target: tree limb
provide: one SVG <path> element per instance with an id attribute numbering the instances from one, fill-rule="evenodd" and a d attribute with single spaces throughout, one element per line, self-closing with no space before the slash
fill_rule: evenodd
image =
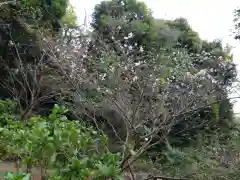
<path id="1" fill-rule="evenodd" d="M 14 0 L 12 1 L 8 1 L 0 3 L 0 8 L 2 5 L 11 4 L 15 4 L 17 2 Z"/>

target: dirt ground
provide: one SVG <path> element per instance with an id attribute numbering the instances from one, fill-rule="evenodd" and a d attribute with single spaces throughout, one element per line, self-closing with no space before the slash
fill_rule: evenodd
<path id="1" fill-rule="evenodd" d="M 0 179 L 3 179 L 3 175 L 4 176 L 6 172 L 16 172 L 15 164 L 11 162 L 4 162 L 0 161 Z M 36 169 L 33 169 L 33 173 L 32 173 L 33 175 L 32 180 L 40 180 L 40 171 Z"/>

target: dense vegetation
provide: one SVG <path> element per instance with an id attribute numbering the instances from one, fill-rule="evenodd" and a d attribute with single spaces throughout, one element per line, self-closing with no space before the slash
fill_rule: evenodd
<path id="1" fill-rule="evenodd" d="M 16 165 L 17 173 L 9 172 L 5 175 L 5 179 L 30 179 L 37 170 L 41 179 L 121 179 L 126 172 L 131 179 L 143 179 L 146 174 L 163 179 L 176 179 L 216 180 L 238 179 L 240 175 L 239 148 L 239 128 L 235 121 L 232 105 L 228 96 L 237 80 L 237 74 L 230 47 L 224 45 L 218 40 L 211 42 L 201 39 L 184 17 L 173 20 L 155 19 L 146 4 L 133 0 L 119 0 L 103 1 L 95 7 L 93 14 L 92 32 L 84 32 L 76 24 L 76 14 L 68 1 L 60 0 L 22 0 L 15 2 L 0 2 L 0 98 L 0 148 L 2 162 L 13 161 Z M 239 13 L 236 9 L 236 38 L 237 40 L 239 27 L 238 21 Z"/>

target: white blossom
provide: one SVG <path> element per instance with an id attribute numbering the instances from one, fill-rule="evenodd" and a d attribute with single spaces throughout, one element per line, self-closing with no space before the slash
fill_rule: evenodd
<path id="1" fill-rule="evenodd" d="M 135 76 L 133 77 L 133 81 L 135 81 L 139 78 L 136 76 Z"/>
<path id="2" fill-rule="evenodd" d="M 128 34 L 128 38 L 132 38 L 133 37 L 133 33 L 132 32 Z"/>
<path id="3" fill-rule="evenodd" d="M 139 66 L 141 63 L 142 62 L 137 62 L 136 61 L 135 66 Z"/>

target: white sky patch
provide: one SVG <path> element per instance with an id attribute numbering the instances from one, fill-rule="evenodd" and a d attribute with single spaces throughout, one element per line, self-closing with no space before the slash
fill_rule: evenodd
<path id="1" fill-rule="evenodd" d="M 143 0 L 153 12 L 154 17 L 164 19 L 174 19 L 178 17 L 183 17 L 187 19 L 194 30 L 198 32 L 201 38 L 210 41 L 216 39 L 222 39 L 223 43 L 227 43 L 234 47 L 233 52 L 234 57 L 234 61 L 239 67 L 240 63 L 240 41 L 235 41 L 232 36 L 230 30 L 233 29 L 233 11 L 238 7 L 240 7 L 240 0 L 201 0 L 203 1 L 195 0 Z M 88 18 L 88 22 L 92 21 L 91 20 L 91 15 L 93 11 L 95 5 L 101 2 L 101 0 L 90 0 L 84 1 L 84 3 L 79 0 L 70 0 L 74 7 L 78 16 L 78 20 L 79 24 L 83 24 L 86 10 Z M 240 113 L 240 100 L 235 103 L 234 110 L 235 112 Z M 238 66 L 238 70 L 240 74 L 240 69 Z"/>

